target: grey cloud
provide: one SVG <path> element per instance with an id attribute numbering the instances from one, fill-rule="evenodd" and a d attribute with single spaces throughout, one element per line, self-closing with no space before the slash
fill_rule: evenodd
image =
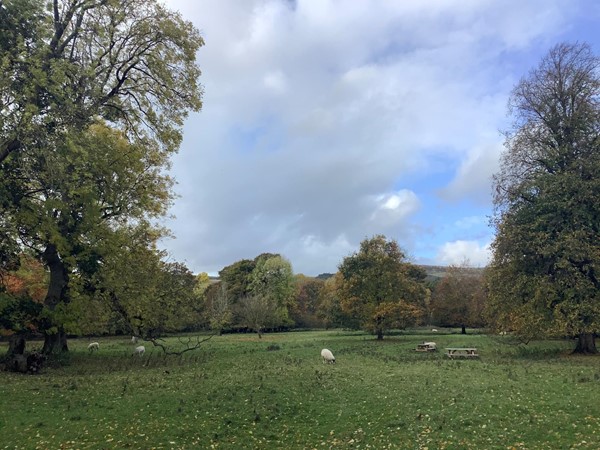
<path id="1" fill-rule="evenodd" d="M 166 222 L 177 238 L 164 244 L 175 258 L 185 260 L 193 270 L 215 272 L 234 261 L 268 251 L 284 253 L 297 271 L 309 274 L 335 271 L 337 264 L 365 237 L 379 232 L 398 239 L 410 239 L 424 227 L 413 220 L 417 207 L 426 207 L 410 186 L 402 185 L 403 177 L 421 169 L 427 178 L 428 159 L 442 152 L 460 168 L 453 182 L 442 192 L 446 199 L 471 197 L 490 184 L 482 179 L 474 180 L 472 175 L 493 169 L 493 158 L 476 152 L 490 141 L 497 142 L 498 123 L 504 120 L 504 98 L 514 79 L 511 73 L 498 74 L 498 56 L 512 48 L 527 46 L 538 37 L 550 34 L 560 19 L 555 13 L 557 2 L 510 2 L 501 8 L 494 2 L 435 1 L 429 2 L 359 2 L 299 1 L 295 3 L 257 0 L 187 2 L 171 0 L 167 4 L 178 9 L 202 31 L 207 45 L 198 53 L 205 93 L 203 112 L 191 116 L 186 125 L 184 143 L 172 169 L 180 196 L 172 211 L 178 218 Z M 382 209 L 382 201 L 400 193 L 406 192 L 404 209 Z M 541 14 L 532 4 L 549 12 Z"/>
<path id="2" fill-rule="evenodd" d="M 466 198 L 470 198 L 477 203 L 489 204 L 491 200 L 491 183 L 493 174 L 497 172 L 499 168 L 499 158 L 503 147 L 501 143 L 491 144 L 475 148 L 460 165 L 455 177 L 449 185 L 439 193 L 443 198 L 451 201 Z"/>

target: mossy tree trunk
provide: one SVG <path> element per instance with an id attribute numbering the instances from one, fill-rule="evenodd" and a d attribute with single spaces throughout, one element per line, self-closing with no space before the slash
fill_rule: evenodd
<path id="1" fill-rule="evenodd" d="M 67 303 L 67 297 L 68 276 L 67 269 L 58 252 L 56 245 L 52 244 L 48 244 L 43 254 L 43 258 L 50 271 L 50 281 L 48 291 L 44 303 L 45 307 L 52 311 L 61 303 Z M 59 331 L 46 331 L 42 353 L 46 355 L 63 353 L 68 351 L 66 332 L 61 324 L 50 323 L 48 328 L 57 329 Z"/>
<path id="2" fill-rule="evenodd" d="M 597 354 L 598 351 L 595 344 L 595 337 L 593 333 L 579 333 L 576 347 L 573 352 L 575 354 Z"/>
<path id="3" fill-rule="evenodd" d="M 23 355 L 25 350 L 25 344 L 26 344 L 24 336 L 17 334 L 15 334 L 9 337 L 9 346 L 7 354 L 6 353 L 7 358 L 11 357 L 15 355 Z"/>
<path id="4" fill-rule="evenodd" d="M 55 333 L 49 333 L 45 335 L 44 345 L 42 351 L 42 353 L 46 355 L 63 353 L 68 351 L 67 339 L 67 335 L 62 327 Z"/>

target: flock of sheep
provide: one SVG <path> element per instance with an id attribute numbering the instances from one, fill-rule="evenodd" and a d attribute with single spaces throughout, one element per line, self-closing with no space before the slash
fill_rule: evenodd
<path id="1" fill-rule="evenodd" d="M 321 349 L 321 356 L 323 360 L 323 363 L 328 363 L 332 364 L 336 362 L 335 358 L 332 352 L 328 349 Z M 145 347 L 142 345 L 140 345 L 135 347 L 132 354 L 142 356 L 145 352 Z M 92 353 L 99 350 L 100 347 L 98 342 L 92 342 L 87 347 L 89 352 Z M 136 336 L 132 336 L 131 343 L 136 344 L 138 340 Z"/>
<path id="2" fill-rule="evenodd" d="M 136 355 L 142 356 L 145 352 L 145 346 L 141 345 L 135 347 L 132 353 L 132 355 Z M 91 342 L 87 347 L 89 352 L 92 353 L 99 350 L 100 347 L 98 342 Z M 138 339 L 136 336 L 132 336 L 131 341 L 132 344 L 136 344 Z"/>
<path id="3" fill-rule="evenodd" d="M 324 363 L 335 364 L 336 360 L 332 352 L 328 349 L 321 349 L 321 356 Z M 139 345 L 134 348 L 132 355 L 136 355 L 142 356 L 145 352 L 145 346 Z M 99 350 L 99 342 L 92 342 L 87 347 L 89 352 L 92 353 Z M 137 344 L 138 340 L 137 336 L 132 336 L 131 341 L 132 344 Z M 422 345 L 431 344 L 435 348 L 436 344 L 432 342 L 427 342 Z M 499 335 L 505 335 L 507 334 L 504 330 Z M 432 329 L 431 332 L 438 332 L 438 329 Z"/>

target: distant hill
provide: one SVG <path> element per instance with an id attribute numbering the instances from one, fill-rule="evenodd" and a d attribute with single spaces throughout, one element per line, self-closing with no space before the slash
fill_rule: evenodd
<path id="1" fill-rule="evenodd" d="M 426 271 L 427 275 L 426 281 L 434 282 L 444 277 L 449 268 L 448 266 L 421 265 L 418 266 Z M 475 276 L 481 275 L 484 269 L 485 268 L 466 268 L 465 271 Z"/>
<path id="2" fill-rule="evenodd" d="M 448 266 L 422 265 L 417 265 L 426 271 L 427 275 L 426 280 L 432 282 L 434 282 L 444 277 L 448 270 Z M 472 273 L 474 276 L 482 274 L 483 268 L 468 268 L 464 269 L 469 273 Z M 322 273 L 314 278 L 325 280 L 333 276 L 333 273 Z"/>
<path id="3" fill-rule="evenodd" d="M 446 266 L 421 265 L 420 265 L 418 266 L 426 271 L 427 275 L 426 281 L 430 281 L 431 282 L 436 281 L 444 277 L 446 274 L 448 267 Z"/>
<path id="4" fill-rule="evenodd" d="M 324 273 L 317 275 L 315 278 L 319 279 L 326 280 L 334 276 L 336 274 L 332 273 Z"/>
<path id="5" fill-rule="evenodd" d="M 448 266 L 424 265 L 417 265 L 426 271 L 427 274 L 426 281 L 434 282 L 444 277 L 449 268 Z M 475 276 L 481 275 L 484 269 L 482 268 L 466 268 L 465 270 L 469 273 L 471 273 Z M 322 273 L 313 278 L 325 280 L 334 276 L 334 273 Z M 219 282 L 219 277 L 210 276 L 211 283 Z"/>

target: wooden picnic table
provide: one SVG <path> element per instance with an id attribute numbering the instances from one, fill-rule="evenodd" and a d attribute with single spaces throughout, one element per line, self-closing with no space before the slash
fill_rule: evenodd
<path id="1" fill-rule="evenodd" d="M 450 358 L 478 358 L 479 356 L 477 352 L 477 348 L 446 348 L 446 355 Z"/>
<path id="2" fill-rule="evenodd" d="M 424 342 L 422 343 L 417 345 L 416 351 L 421 352 L 432 352 L 437 350 L 437 345 L 433 342 Z"/>

